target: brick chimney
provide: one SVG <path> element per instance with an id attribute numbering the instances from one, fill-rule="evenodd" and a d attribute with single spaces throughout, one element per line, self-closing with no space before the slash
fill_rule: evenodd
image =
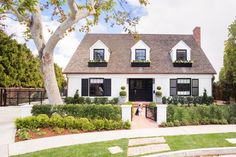
<path id="1" fill-rule="evenodd" d="M 195 39 L 199 46 L 201 46 L 201 27 L 195 27 L 193 31 L 193 35 Z"/>

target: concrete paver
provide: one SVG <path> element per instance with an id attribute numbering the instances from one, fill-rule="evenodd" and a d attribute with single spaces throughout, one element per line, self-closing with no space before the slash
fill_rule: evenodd
<path id="1" fill-rule="evenodd" d="M 227 141 L 233 144 L 236 144 L 236 138 L 230 138 L 225 140 L 227 140 Z"/>
<path id="2" fill-rule="evenodd" d="M 115 146 L 113 147 L 109 147 L 108 149 L 111 154 L 113 154 L 122 153 L 123 151 L 119 146 Z"/>
<path id="3" fill-rule="evenodd" d="M 156 153 L 165 151 L 169 151 L 170 149 L 169 145 L 167 144 L 151 144 L 153 145 L 149 145 L 134 147 L 129 147 L 128 150 L 128 156 L 130 156 L 141 155 L 151 153 Z"/>
<path id="4" fill-rule="evenodd" d="M 130 139 L 128 143 L 128 146 L 142 145 L 149 144 L 160 143 L 164 143 L 166 142 L 164 138 L 165 137 L 155 137 L 153 138 L 142 138 L 134 139 Z"/>

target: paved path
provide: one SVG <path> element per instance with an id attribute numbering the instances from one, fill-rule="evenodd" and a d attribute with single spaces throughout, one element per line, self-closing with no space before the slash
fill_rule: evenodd
<path id="1" fill-rule="evenodd" d="M 15 134 L 16 128 L 15 130 L 14 120 L 18 117 L 20 116 L 20 107 L 16 106 L 11 106 L 7 107 L 0 107 L 0 153 L 1 157 L 7 157 L 8 148 L 7 144 L 15 143 L 14 142 L 15 138 Z"/>
<path id="2" fill-rule="evenodd" d="M 53 137 L 31 140 L 20 142 L 9 144 L 9 151 L 10 155 L 24 154 L 24 153 L 37 151 L 45 149 L 71 145 L 88 143 L 106 141 L 119 139 L 126 138 L 147 137 L 156 136 L 179 135 L 199 134 L 214 133 L 236 132 L 236 125 L 207 125 L 203 126 L 189 126 L 177 127 L 165 128 L 143 129 L 127 130 L 109 131 L 97 132 L 78 134 L 68 135 Z"/>
<path id="3" fill-rule="evenodd" d="M 132 122 L 132 129 L 136 129 L 151 128 L 158 128 L 158 126 L 156 122 L 150 119 L 145 118 L 145 107 L 143 107 L 142 110 L 142 114 L 143 115 L 139 116 L 134 115 Z M 138 108 L 135 108 L 135 112 L 137 109 Z"/>

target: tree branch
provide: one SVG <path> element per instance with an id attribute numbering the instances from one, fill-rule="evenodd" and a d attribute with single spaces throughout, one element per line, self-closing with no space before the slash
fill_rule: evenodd
<path id="1" fill-rule="evenodd" d="M 74 0 L 67 0 L 68 5 L 71 12 L 70 16 L 62 23 L 58 27 L 55 31 L 54 33 L 49 39 L 46 45 L 44 50 L 43 55 L 46 55 L 47 52 L 51 54 L 47 54 L 47 55 L 49 58 L 47 59 L 52 59 L 53 53 L 53 51 L 56 45 L 63 37 L 66 31 L 70 28 L 80 20 L 90 15 L 92 15 L 96 13 L 95 10 L 94 5 L 95 7 L 95 1 L 93 0 L 89 0 L 88 3 L 88 5 L 92 8 L 90 9 L 85 8 L 80 10 L 79 10 L 77 5 Z M 50 57 L 48 56 L 52 56 Z"/>

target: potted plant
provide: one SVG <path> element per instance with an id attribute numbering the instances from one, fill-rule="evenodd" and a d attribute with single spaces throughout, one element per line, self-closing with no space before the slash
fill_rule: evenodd
<path id="1" fill-rule="evenodd" d="M 122 104 L 124 104 L 126 102 L 126 98 L 127 94 L 125 90 L 126 89 L 125 86 L 121 86 L 121 90 L 119 94 L 120 95 L 119 99 L 119 103 Z"/>
<path id="2" fill-rule="evenodd" d="M 156 102 L 158 103 L 162 103 L 162 96 L 161 87 L 160 86 L 156 86 L 158 87 L 156 88 L 157 90 L 155 94 L 156 96 Z"/>

